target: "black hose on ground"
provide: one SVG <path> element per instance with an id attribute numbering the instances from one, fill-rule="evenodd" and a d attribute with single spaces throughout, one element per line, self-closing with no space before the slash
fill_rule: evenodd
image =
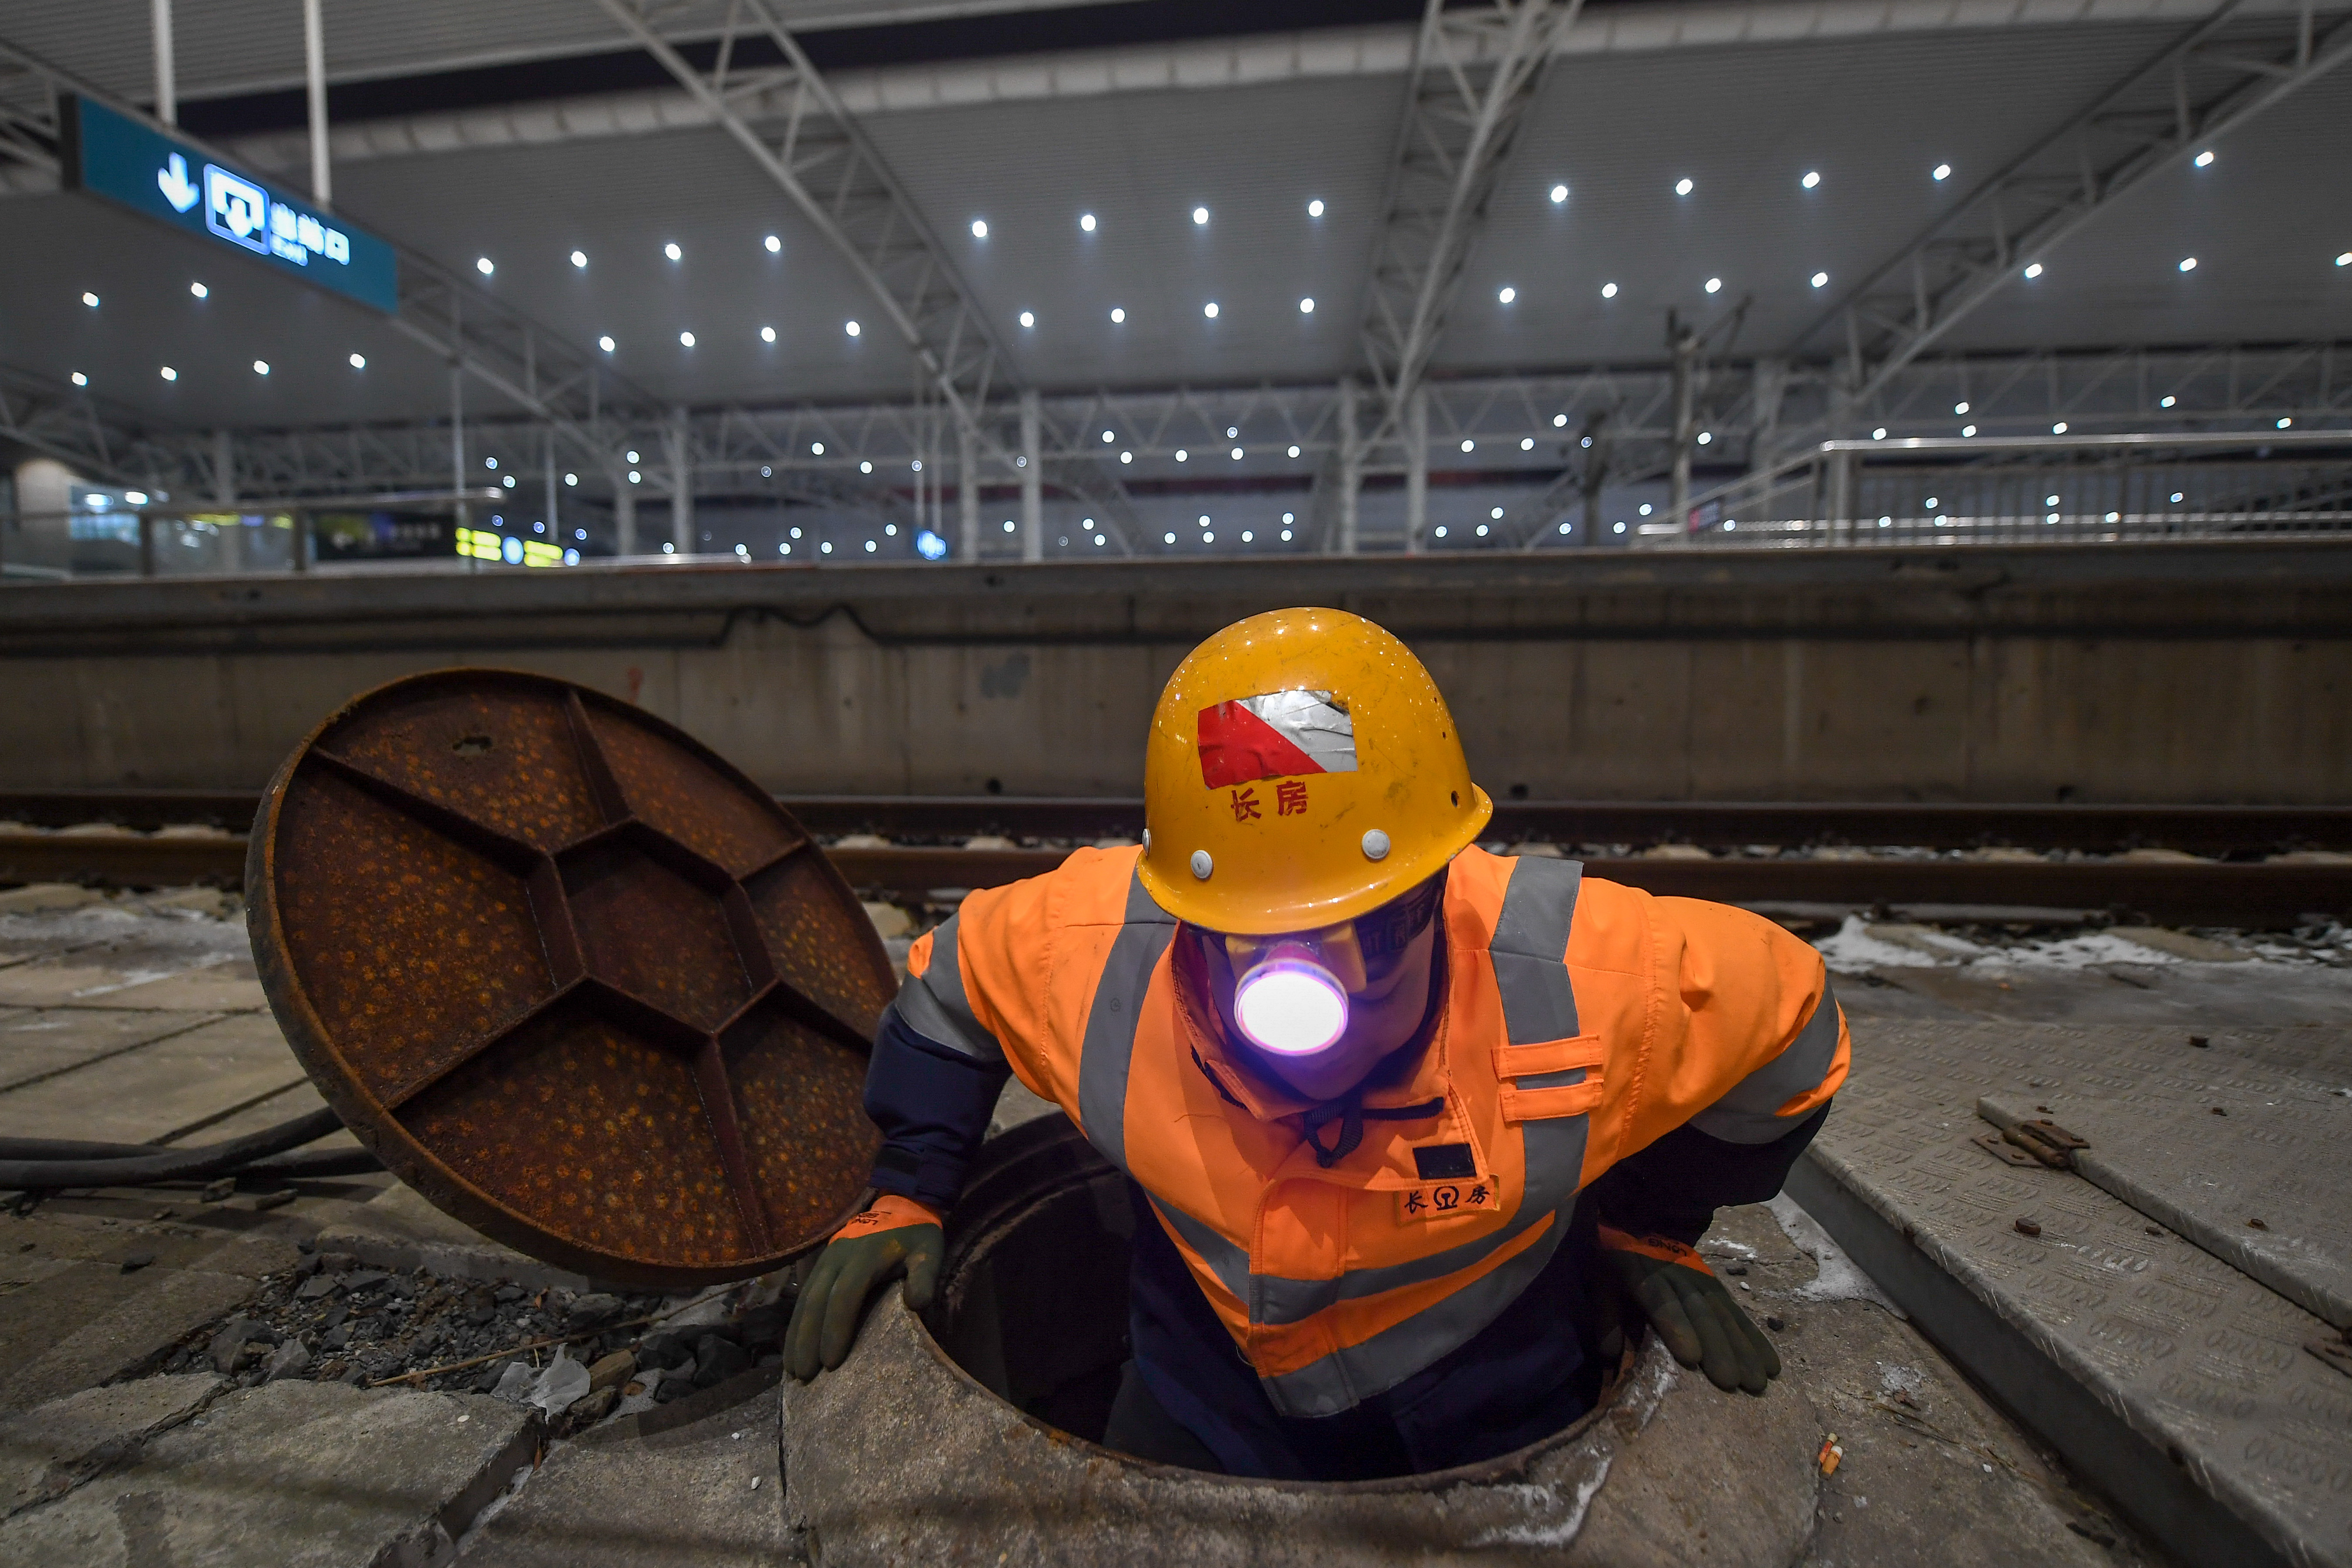
<path id="1" fill-rule="evenodd" d="M 280 1160 L 268 1159 L 339 1131 L 344 1124 L 331 1109 L 322 1109 L 224 1142 L 178 1150 L 159 1150 L 152 1146 L 24 1139 L 0 1140 L 0 1190 L 131 1186 L 238 1175 L 274 1176 L 286 1179 L 352 1173 L 382 1168 L 373 1155 L 363 1150 L 318 1151 Z"/>

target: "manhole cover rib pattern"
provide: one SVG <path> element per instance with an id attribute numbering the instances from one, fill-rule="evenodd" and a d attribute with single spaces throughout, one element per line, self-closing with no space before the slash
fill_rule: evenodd
<path id="1" fill-rule="evenodd" d="M 615 1282 L 675 1286 L 742 1277 L 772 1268 L 826 1237 L 860 1194 L 880 1140 L 861 1109 L 868 1042 L 896 984 L 887 957 L 855 895 L 800 825 L 740 772 L 670 725 L 592 690 L 549 678 L 490 669 L 413 676 L 355 698 L 298 748 L 266 792 L 249 848 L 252 939 L 266 992 L 292 1047 L 332 1107 L 390 1169 L 453 1216 L 530 1255 Z"/>

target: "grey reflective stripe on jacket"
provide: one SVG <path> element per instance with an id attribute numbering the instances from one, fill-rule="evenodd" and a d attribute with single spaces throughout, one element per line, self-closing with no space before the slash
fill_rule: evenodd
<path id="1" fill-rule="evenodd" d="M 1138 878 L 1131 877 L 1123 924 L 1100 974 L 1087 1016 L 1079 1063 L 1078 1118 L 1083 1132 L 1097 1150 L 1124 1173 L 1127 1169 L 1124 1116 L 1137 1021 L 1153 973 L 1174 936 L 1176 921 L 1152 900 Z"/>
<path id="2" fill-rule="evenodd" d="M 1833 1062 L 1840 1031 L 1840 1012 L 1825 973 L 1822 994 L 1808 1022 L 1778 1057 L 1756 1069 L 1705 1110 L 1693 1117 L 1687 1125 L 1721 1141 L 1755 1145 L 1773 1142 L 1792 1131 L 1811 1111 L 1786 1120 L 1775 1114 L 1779 1107 L 1823 1082 Z"/>
<path id="3" fill-rule="evenodd" d="M 1247 1310 L 1253 1324 L 1276 1326 L 1301 1321 L 1336 1304 L 1441 1278 L 1476 1265 L 1531 1228 L 1553 1220 L 1549 1232 L 1488 1273 L 1408 1320 L 1297 1371 L 1261 1382 L 1276 1411 L 1291 1416 L 1335 1415 L 1402 1381 L 1475 1336 L 1507 1307 L 1552 1258 L 1563 1234 L 1585 1154 L 1585 1116 L 1521 1122 L 1528 1186 L 1510 1221 L 1497 1232 L 1403 1264 L 1352 1270 L 1335 1279 L 1303 1280 L 1252 1272 L 1247 1250 L 1161 1194 L 1150 1194 L 1155 1210 Z M 1524 858 L 1516 863 L 1491 947 L 1510 1043 L 1535 1043 L 1575 1037 L 1578 1013 L 1564 959 L 1581 869 L 1576 861 Z M 1173 932 L 1172 921 L 1135 885 L 1130 890 L 1128 929 L 1117 939 L 1087 1019 L 1079 1099 L 1088 1141 L 1123 1171 L 1127 1166 L 1122 1110 L 1139 1009 L 1151 973 Z M 1585 1068 L 1517 1079 L 1527 1089 L 1579 1082 Z"/>
<path id="4" fill-rule="evenodd" d="M 977 1060 L 1001 1064 L 1005 1060 L 1003 1044 L 979 1022 L 971 1008 L 962 982 L 956 947 L 959 917 L 951 916 L 932 932 L 931 962 L 922 975 L 910 974 L 891 1005 L 908 1026 L 923 1038 L 951 1047 Z"/>

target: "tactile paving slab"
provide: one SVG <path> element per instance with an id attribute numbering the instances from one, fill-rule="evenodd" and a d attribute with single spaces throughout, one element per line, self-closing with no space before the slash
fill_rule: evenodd
<path id="1" fill-rule="evenodd" d="M 299 746 L 266 792 L 250 843 L 247 880 L 256 963 L 279 1026 L 326 1100 L 385 1164 L 443 1211 L 529 1255 L 599 1279 L 667 1287 L 770 1270 L 829 1235 L 860 1194 L 880 1137 L 861 1109 L 866 1050 L 896 979 L 871 921 L 813 838 L 761 789 L 689 737 L 644 711 L 570 682 L 515 672 L 458 669 L 411 677 L 355 698 Z"/>
<path id="2" fill-rule="evenodd" d="M 1980 1097 L 2031 1109 L 2059 1106 L 2102 1127 L 2110 1147 L 2132 1148 L 2132 1106 L 2151 1118 L 2134 1154 L 2143 1171 L 2224 1172 L 2255 1182 L 2269 1153 L 2233 1148 L 2260 1131 L 2205 1111 L 2210 1137 L 2193 1140 L 2161 1113 L 2183 1097 L 2228 1105 L 2290 1091 L 2310 1105 L 2352 1083 L 2352 1045 L 2339 1030 L 2286 1029 L 2214 1034 L 2201 1049 L 2174 1028 L 1885 1021 L 1856 1038 L 1855 1070 L 1808 1158 L 1820 1203 L 1793 1177 L 1790 1188 L 1820 1215 L 1843 1192 L 1907 1247 L 1881 1255 L 1892 1272 L 1922 1257 L 1981 1306 L 2052 1374 L 2070 1380 L 2147 1445 L 2163 1470 L 2157 1485 L 2199 1488 L 2266 1553 L 2296 1564 L 2352 1565 L 2352 1378 L 2303 1347 L 2335 1333 L 2328 1323 L 2075 1173 L 2004 1164 L 1970 1141 L 1988 1130 L 1975 1110 Z M 2315 1205 L 2346 1187 L 2346 1121 L 2318 1113 L 2297 1126 L 2294 1155 Z M 2227 1560 L 2177 1541 L 2190 1560 Z"/>

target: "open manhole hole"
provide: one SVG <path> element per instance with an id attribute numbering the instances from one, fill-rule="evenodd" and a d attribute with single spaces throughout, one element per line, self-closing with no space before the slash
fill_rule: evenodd
<path id="1" fill-rule="evenodd" d="M 788 1516 L 815 1562 L 896 1564 L 961 1560 L 1181 1564 L 1426 1562 L 1462 1555 L 1502 1563 L 1782 1564 L 1795 1561 L 1811 1526 L 1819 1431 L 1809 1405 L 1786 1388 L 1762 1399 L 1723 1395 L 1647 1343 L 1609 1384 L 1592 1412 L 1541 1442 L 1473 1467 L 1378 1480 L 1323 1483 L 1244 1479 L 1138 1460 L 1099 1446 L 1128 1349 L 1128 1265 L 1135 1218 L 1123 1181 L 1064 1117 L 1052 1114 L 990 1141 L 951 1215 L 939 1298 L 920 1320 L 903 1308 L 896 1286 L 881 1292 L 847 1363 L 805 1385 L 787 1383 L 783 1417 Z M 1649 1517 L 1665 1496 L 1706 1500 L 1664 1520 Z"/>

